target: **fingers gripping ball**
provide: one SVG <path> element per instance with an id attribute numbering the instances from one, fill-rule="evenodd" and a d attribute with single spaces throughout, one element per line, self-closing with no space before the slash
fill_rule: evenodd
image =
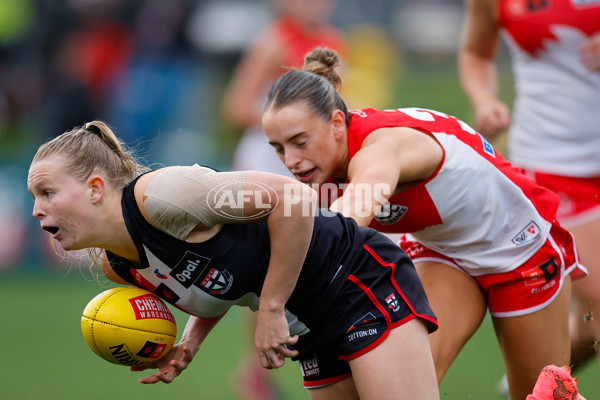
<path id="1" fill-rule="evenodd" d="M 138 366 L 148 364 L 157 360 L 166 354 L 172 347 L 176 341 L 177 327 L 173 314 L 164 302 L 154 294 L 142 289 L 133 287 L 120 287 L 107 290 L 99 294 L 90 301 L 85 308 L 81 320 L 81 327 L 83 335 L 89 347 L 99 356 L 112 363 L 128 366 Z"/>

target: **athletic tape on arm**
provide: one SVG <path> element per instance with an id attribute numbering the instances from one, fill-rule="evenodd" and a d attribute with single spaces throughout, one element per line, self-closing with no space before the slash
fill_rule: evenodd
<path id="1" fill-rule="evenodd" d="M 192 166 L 178 166 L 164 168 L 151 178 L 145 189 L 143 206 L 151 221 L 163 231 L 183 241 L 199 223 L 209 227 L 229 222 L 238 222 L 243 216 L 243 209 L 233 209 L 227 204 L 219 204 L 221 212 L 217 213 L 214 211 L 216 196 L 211 195 L 211 190 L 225 187 L 233 192 L 244 189 L 245 172 L 241 171 L 231 172 L 217 172 L 210 169 L 196 165 Z M 227 220 L 226 215 L 230 215 L 238 217 Z"/>

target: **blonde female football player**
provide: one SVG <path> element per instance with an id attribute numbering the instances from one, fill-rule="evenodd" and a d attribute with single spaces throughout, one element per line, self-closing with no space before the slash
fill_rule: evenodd
<path id="1" fill-rule="evenodd" d="M 179 343 L 163 358 L 150 366 L 160 370 L 140 380 L 144 383 L 171 382 L 189 365 L 209 332 L 232 305 L 246 306 L 257 312 L 256 347 L 263 368 L 280 368 L 289 356 L 300 362 L 305 384 L 312 399 L 439 399 L 428 333 L 438 328 L 412 261 L 395 244 L 377 231 L 357 226 L 353 220 L 325 209 L 317 209 L 315 192 L 291 178 L 263 172 L 219 172 L 200 166 L 172 166 L 144 173 L 105 123 L 94 121 L 60 135 L 40 147 L 31 163 L 27 185 L 34 199 L 33 215 L 64 250 L 99 249 L 106 276 L 116 282 L 138 286 L 153 292 L 171 304 L 191 315 Z"/>

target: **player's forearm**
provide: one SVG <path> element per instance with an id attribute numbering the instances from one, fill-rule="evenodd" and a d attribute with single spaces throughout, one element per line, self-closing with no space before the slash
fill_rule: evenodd
<path id="1" fill-rule="evenodd" d="M 364 203 L 357 201 L 355 197 L 350 194 L 345 194 L 331 204 L 330 209 L 333 211 L 338 212 L 345 216 L 345 217 L 354 219 L 359 226 L 368 226 L 371 222 L 374 216 L 374 212 L 373 208 L 367 208 Z"/>
<path id="2" fill-rule="evenodd" d="M 493 60 L 478 55 L 467 50 L 460 50 L 458 61 L 458 69 L 461 86 L 475 109 L 481 103 L 497 99 L 497 95 L 498 89 L 497 84 L 497 71 Z"/>
<path id="3" fill-rule="evenodd" d="M 354 219 L 359 226 L 369 226 L 375 214 L 377 214 L 387 202 L 392 192 L 392 187 L 396 186 L 385 181 L 398 182 L 398 174 L 395 174 L 388 179 L 383 175 L 379 176 L 380 181 L 373 179 L 367 179 L 363 182 L 358 183 L 352 182 L 345 189 L 344 194 L 331 204 L 330 209 L 333 211 L 339 212 L 346 217 Z"/>
<path id="4" fill-rule="evenodd" d="M 206 318 L 194 316 L 190 316 L 182 334 L 180 342 L 189 345 L 193 352 L 196 353 L 207 336 L 217 323 L 222 319 L 225 314 L 212 318 Z"/>

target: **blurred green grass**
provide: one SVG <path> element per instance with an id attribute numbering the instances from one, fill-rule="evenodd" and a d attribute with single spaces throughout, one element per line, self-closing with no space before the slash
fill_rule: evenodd
<path id="1" fill-rule="evenodd" d="M 3 323 L 0 332 L 2 371 L 0 375 L 1 399 L 8 400 L 50 399 L 108 399 L 143 398 L 148 400 L 188 396 L 206 399 L 236 399 L 233 389 L 234 380 L 232 372 L 242 354 L 243 344 L 246 340 L 244 323 L 246 310 L 233 309 L 209 336 L 191 366 L 172 384 L 141 385 L 136 380 L 145 373 L 131 372 L 127 368 L 108 363 L 97 356 L 87 347 L 80 330 L 81 312 L 89 300 L 108 287 L 86 279 L 75 269 L 67 274 L 57 272 L 51 273 L 41 269 L 38 273 L 1 273 L 0 278 L 0 307 Z M 494 389 L 503 372 L 503 365 L 490 321 L 487 317 L 480 330 L 468 344 L 452 367 L 440 389 L 442 399 L 500 399 Z M 273 373 L 284 400 L 308 399 L 308 395 L 302 387 L 299 366 L 289 361 L 284 368 Z M 578 374 L 581 392 L 589 399 L 600 398 L 598 383 L 599 367 L 593 363 Z M 174 310 L 181 335 L 187 316 L 178 310 Z"/>

